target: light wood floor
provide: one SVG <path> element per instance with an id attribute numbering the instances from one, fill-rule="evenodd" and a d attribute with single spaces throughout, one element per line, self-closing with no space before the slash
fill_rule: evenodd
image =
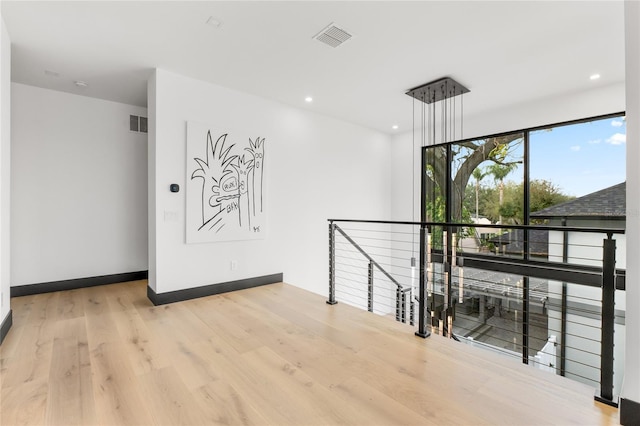
<path id="1" fill-rule="evenodd" d="M 146 281 L 121 284 L 15 298 L 11 300 L 15 324 L 0 348 L 0 424 L 116 425 L 121 424 L 257 424 L 296 425 L 329 424 L 476 425 L 617 424 L 617 410 L 594 402 L 591 388 L 435 335 L 425 340 L 414 336 L 412 327 L 341 304 L 328 306 L 323 298 L 283 283 L 153 308 L 146 296 Z"/>

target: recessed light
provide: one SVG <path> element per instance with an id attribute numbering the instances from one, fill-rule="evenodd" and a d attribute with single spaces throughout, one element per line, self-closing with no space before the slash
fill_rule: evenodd
<path id="1" fill-rule="evenodd" d="M 87 82 L 80 80 L 76 80 L 78 81 L 74 81 L 74 83 L 77 87 L 84 88 L 88 87 L 88 83 L 85 83 Z"/>
<path id="2" fill-rule="evenodd" d="M 600 74 L 594 74 L 590 76 L 590 80 L 596 80 L 600 78 Z"/>
<path id="3" fill-rule="evenodd" d="M 398 129 L 398 125 L 393 125 L 392 128 L 393 129 L 395 130 Z"/>
<path id="4" fill-rule="evenodd" d="M 313 99 L 311 96 L 308 96 L 304 98 L 305 102 L 310 103 L 314 100 Z"/>

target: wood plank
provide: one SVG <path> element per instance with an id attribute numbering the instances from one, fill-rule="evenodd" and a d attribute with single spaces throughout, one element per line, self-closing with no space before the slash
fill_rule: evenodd
<path id="1" fill-rule="evenodd" d="M 260 414 L 268 424 L 276 424 L 283 425 L 304 423 L 304 413 L 290 411 L 285 409 L 290 406 L 290 396 L 285 389 L 276 388 L 258 367 L 246 362 L 240 362 L 239 354 L 224 342 L 216 346 L 214 346 L 200 341 L 199 349 L 215 366 L 216 374 L 220 377 L 217 381 L 231 384 L 240 396 L 241 406 L 247 405 Z"/>
<path id="2" fill-rule="evenodd" d="M 122 343 L 105 342 L 100 344 L 89 352 L 93 375 L 93 391 L 98 423 L 103 424 L 152 424 L 153 420 L 145 402 L 147 398 L 130 367 Z"/>
<path id="3" fill-rule="evenodd" d="M 154 338 L 146 323 L 141 318 L 137 310 L 133 309 L 121 310 L 119 315 L 114 315 L 113 319 L 118 330 L 119 340 L 123 341 L 126 352 L 131 363 L 131 367 L 135 374 L 142 374 L 150 372 L 151 370 L 164 368 L 171 365 L 170 357 L 160 344 L 159 340 Z M 129 306 L 129 303 L 123 304 L 119 306 Z"/>
<path id="4" fill-rule="evenodd" d="M 111 311 L 120 311 L 133 310 L 140 306 L 150 307 L 154 305 L 146 298 L 139 298 L 139 290 L 142 285 L 146 286 L 146 281 L 135 281 L 125 283 L 108 285 L 109 291 L 106 298 L 109 307 Z"/>
<path id="5" fill-rule="evenodd" d="M 479 425 L 480 423 L 474 421 L 470 423 L 459 418 L 453 423 L 443 421 L 442 418 L 426 418 L 416 413 L 404 405 L 389 397 L 385 394 L 368 385 L 356 377 L 351 377 L 343 383 L 337 386 L 332 389 L 336 394 L 353 407 L 353 411 L 361 415 L 364 414 L 372 418 L 371 424 L 376 424 L 391 425 L 396 424 L 417 425 L 421 424 L 430 425 L 461 424 L 468 424 Z M 428 399 L 423 399 L 423 405 L 430 407 L 431 412 L 435 413 L 445 408 L 441 406 L 437 406 L 435 402 Z M 357 424 L 360 422 L 356 421 L 351 424 Z"/>
<path id="6" fill-rule="evenodd" d="M 213 381 L 197 389 L 193 393 L 193 398 L 200 406 L 202 410 L 208 414 L 212 424 L 218 425 L 264 425 L 269 424 L 264 417 L 259 414 L 231 384 L 225 381 Z"/>
<path id="7" fill-rule="evenodd" d="M 41 425 L 45 424 L 45 419 L 48 391 L 48 381 L 45 379 L 26 382 L 18 386 L 8 387 L 3 382 L 0 394 L 0 425 Z"/>
<path id="8" fill-rule="evenodd" d="M 92 388 L 91 371 L 87 366 L 83 367 L 80 352 L 86 349 L 86 345 L 80 346 L 77 338 L 64 338 L 54 340 L 48 390 L 46 422 L 51 425 L 83 425 L 96 424 L 97 422 L 93 397 L 91 397 Z"/>
<path id="9" fill-rule="evenodd" d="M 3 365 L 2 384 L 9 387 L 16 386 L 20 384 L 47 378 L 49 374 L 49 370 L 51 363 L 51 357 L 54 332 L 57 324 L 54 304 L 50 303 L 54 298 L 41 298 L 44 306 L 40 306 L 38 310 L 32 312 L 30 318 L 19 326 L 19 341 L 12 350 L 11 358 L 3 359 Z M 46 319 L 51 314 L 51 320 Z"/>
<path id="10" fill-rule="evenodd" d="M 316 381 L 302 370 L 267 347 L 263 347 L 256 350 L 244 353 L 241 357 L 261 372 L 268 380 L 271 386 L 281 392 L 286 393 L 286 397 L 289 403 L 279 409 L 288 413 L 294 424 L 333 424 L 370 423 L 375 419 L 362 412 L 354 411 L 352 406 L 344 401 L 340 396 L 330 392 L 328 388 Z M 298 418 L 299 414 L 303 414 L 303 418 Z M 414 419 L 420 418 L 415 414 Z"/>
<path id="11" fill-rule="evenodd" d="M 241 310 L 230 300 L 222 295 L 194 300 L 192 305 L 197 316 L 213 330 L 213 336 L 225 339 L 230 344 L 240 353 L 257 348 L 263 343 L 255 337 L 258 335 L 254 332 L 254 326 L 261 326 L 261 323 L 243 324 L 239 321 L 242 314 Z"/>
<path id="12" fill-rule="evenodd" d="M 154 424 L 183 425 L 203 425 L 213 423 L 214 417 L 209 413 L 201 409 L 192 397 L 190 392 L 182 382 L 172 366 L 158 370 L 153 370 L 139 377 L 142 391 L 147 397 L 147 401 Z"/>
<path id="13" fill-rule="evenodd" d="M 50 322 L 58 318 L 57 312 L 58 310 L 58 301 L 60 296 L 60 292 L 55 292 L 51 293 L 47 293 L 30 296 L 25 296 L 32 299 L 33 304 L 26 322 L 33 324 L 41 324 L 46 321 Z"/>
<path id="14" fill-rule="evenodd" d="M 116 322 L 112 313 L 108 311 L 97 315 L 91 314 L 86 315 L 85 319 L 88 332 L 87 335 L 88 346 L 90 351 L 94 350 L 104 344 L 109 343 L 121 342 L 122 338 L 119 333 Z"/>
<path id="15" fill-rule="evenodd" d="M 191 342 L 177 341 L 177 346 L 176 350 L 172 352 L 172 364 L 179 370 L 181 378 L 187 387 L 191 390 L 201 387 L 211 382 L 220 380 L 222 372 L 220 367 L 217 362 L 217 356 L 213 356 L 209 351 L 203 350 L 201 346 L 195 345 Z M 234 353 L 234 356 L 238 355 Z"/>
<path id="16" fill-rule="evenodd" d="M 16 324 L 15 321 L 9 332 L 0 346 L 0 367 L 4 361 L 8 361 L 12 358 L 14 358 L 16 352 L 20 346 L 20 342 L 22 337 L 22 332 L 24 331 L 25 327 L 24 321 Z"/>
<path id="17" fill-rule="evenodd" d="M 84 315 L 84 310 L 83 293 L 82 289 L 68 290 L 70 291 L 59 292 L 57 312 L 58 318 L 65 319 L 81 317 Z"/>
<path id="18" fill-rule="evenodd" d="M 108 286 L 103 286 L 106 288 L 99 287 L 94 287 L 82 289 L 81 293 L 83 298 L 83 309 L 86 316 L 97 316 L 106 313 L 110 311 L 108 300 L 108 296 L 109 292 L 107 288 Z"/>

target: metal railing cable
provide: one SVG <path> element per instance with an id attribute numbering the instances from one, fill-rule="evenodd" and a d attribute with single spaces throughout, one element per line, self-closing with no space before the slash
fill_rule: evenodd
<path id="1" fill-rule="evenodd" d="M 342 282 L 341 288 L 337 290 L 334 285 L 328 303 L 332 304 L 336 303 L 336 291 L 344 296 L 344 300 L 356 305 L 366 305 L 366 309 L 372 312 L 381 305 L 383 309 L 376 309 L 386 314 L 385 307 L 389 311 L 394 310 L 396 320 L 413 324 L 413 301 L 411 297 L 411 288 L 404 286 L 391 274 L 386 270 L 393 264 L 376 261 L 376 254 L 371 254 L 366 249 L 377 249 L 381 246 L 368 245 L 357 242 L 346 232 L 336 224 L 330 224 L 330 237 L 332 244 L 330 249 L 333 254 L 330 263 L 332 270 L 332 276 Z M 385 242 L 389 239 L 366 237 L 361 237 L 366 241 Z M 352 276 L 367 277 L 366 283 L 356 280 Z M 336 263 L 336 252 L 338 258 L 343 261 Z M 366 285 L 366 293 L 362 292 L 365 283 Z M 360 258 L 361 264 L 354 264 Z M 365 261 L 366 265 L 361 262 Z"/>

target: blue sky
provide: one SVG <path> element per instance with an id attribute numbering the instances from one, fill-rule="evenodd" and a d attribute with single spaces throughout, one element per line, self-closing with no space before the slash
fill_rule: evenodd
<path id="1" fill-rule="evenodd" d="M 621 118 L 615 118 L 554 128 L 550 131 L 538 131 L 530 135 L 530 175 L 532 179 L 546 179 L 560 186 L 561 190 L 570 195 L 581 196 L 625 181 L 626 122 Z"/>
<path id="2" fill-rule="evenodd" d="M 533 131 L 530 136 L 530 179 L 544 179 L 552 182 L 560 187 L 561 191 L 569 195 L 580 196 L 623 182 L 625 178 L 626 123 L 622 118 L 609 119 L 553 128 L 549 131 Z M 520 167 L 505 180 L 522 182 L 522 171 Z"/>

